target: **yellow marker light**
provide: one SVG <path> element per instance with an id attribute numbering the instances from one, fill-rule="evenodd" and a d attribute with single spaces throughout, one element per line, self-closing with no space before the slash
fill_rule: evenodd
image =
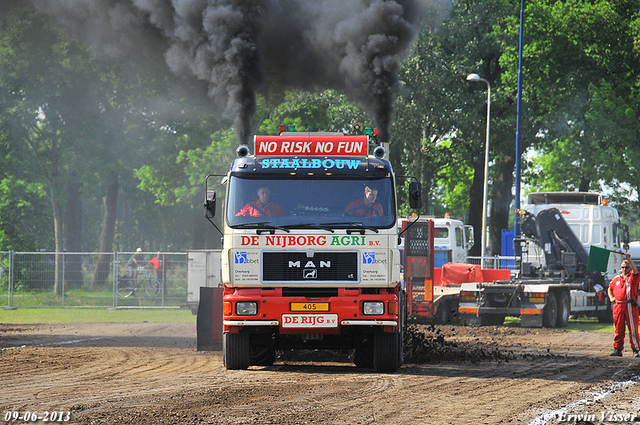
<path id="1" fill-rule="evenodd" d="M 223 302 L 223 314 L 224 316 L 228 316 L 232 314 L 232 303 L 230 302 Z"/>

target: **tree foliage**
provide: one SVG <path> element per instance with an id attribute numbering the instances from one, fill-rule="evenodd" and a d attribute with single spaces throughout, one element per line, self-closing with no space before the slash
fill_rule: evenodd
<path id="1" fill-rule="evenodd" d="M 163 69 L 100 61 L 41 14 L 36 14 L 28 3 L 0 0 L 0 205 L 0 249 L 61 249 L 72 245 L 80 233 L 82 250 L 98 250 L 108 199 L 115 215 L 111 242 L 105 248 L 177 249 L 203 247 L 200 229 L 209 227 L 202 217 L 203 182 L 207 174 L 222 174 L 227 170 L 237 144 L 230 121 L 216 112 L 201 82 L 178 79 Z M 639 101 L 640 4 L 623 0 L 526 1 L 523 88 L 522 143 L 532 154 L 524 164 L 523 183 L 531 190 L 606 190 L 628 222 L 637 223 L 637 194 L 640 189 L 640 150 Z M 460 0 L 444 23 L 425 25 L 400 70 L 389 156 L 397 175 L 415 175 L 423 185 L 423 212 L 439 215 L 448 212 L 475 226 L 479 252 L 487 98 L 487 85 L 465 81 L 468 74 L 477 73 L 492 85 L 490 155 L 491 245 L 497 253 L 501 230 L 512 220 L 512 211 L 518 60 L 519 2 L 511 0 Z M 279 124 L 295 125 L 298 130 L 356 132 L 352 124 L 374 127 L 369 105 L 358 104 L 337 90 L 320 87 L 307 91 L 269 92 L 257 100 L 253 132 L 274 134 Z"/>

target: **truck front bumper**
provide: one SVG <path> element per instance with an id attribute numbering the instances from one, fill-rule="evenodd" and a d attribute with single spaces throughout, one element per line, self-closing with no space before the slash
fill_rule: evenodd
<path id="1" fill-rule="evenodd" d="M 224 314 L 223 321 L 224 331 L 237 332 L 242 328 L 278 327 L 280 334 L 310 333 L 335 334 L 340 333 L 342 327 L 364 327 L 369 326 L 382 327 L 385 332 L 400 331 L 402 307 L 394 290 L 383 289 L 377 294 L 367 294 L 357 290 L 347 289 L 338 291 L 338 295 L 324 298 L 296 296 L 283 296 L 280 288 L 266 290 L 251 288 L 228 288 L 223 296 Z M 237 303 L 255 303 L 257 307 L 255 314 L 248 316 L 238 315 L 236 309 Z M 366 314 L 366 303 L 381 303 L 384 307 L 380 314 Z"/>

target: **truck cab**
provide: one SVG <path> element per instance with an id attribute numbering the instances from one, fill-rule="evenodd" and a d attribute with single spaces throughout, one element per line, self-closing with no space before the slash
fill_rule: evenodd
<path id="1" fill-rule="evenodd" d="M 451 218 L 449 214 L 445 214 L 444 218 L 433 218 L 434 226 L 434 266 L 438 268 L 447 263 L 467 263 L 468 253 L 471 248 L 474 244 L 474 234 L 473 227 L 469 225 L 465 225 L 461 220 Z"/>
<path id="2" fill-rule="evenodd" d="M 424 216 L 419 219 L 422 221 L 429 221 L 433 223 L 433 244 L 434 268 L 441 268 L 444 264 L 451 263 L 468 263 L 468 252 L 474 244 L 474 231 L 472 225 L 465 225 L 462 220 L 454 219 L 453 220 L 448 213 L 443 217 Z M 414 221 L 413 217 L 401 218 L 398 221 L 398 228 L 402 230 L 404 223 Z M 400 250 L 403 251 L 404 247 L 404 235 L 401 237 Z"/>

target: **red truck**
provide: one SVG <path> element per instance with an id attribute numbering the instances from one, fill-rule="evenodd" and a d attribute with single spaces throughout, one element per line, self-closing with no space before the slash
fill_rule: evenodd
<path id="1" fill-rule="evenodd" d="M 350 136 L 339 133 L 284 132 L 273 136 L 255 136 L 253 155 L 245 145 L 237 149 L 238 156 L 223 179 L 226 189 L 222 219 L 223 233 L 222 268 L 223 291 L 222 345 L 224 366 L 228 369 L 245 369 L 252 365 L 270 365 L 276 360 L 276 350 L 293 349 L 354 350 L 354 364 L 381 372 L 395 372 L 402 364 L 403 333 L 406 321 L 405 295 L 400 278 L 401 261 L 398 245 L 396 177 L 382 147 L 378 146 L 368 154 L 376 139 L 368 135 Z M 198 334 L 215 333 L 211 309 L 204 308 L 198 311 Z M 216 212 L 216 193 L 207 189 L 206 214 L 211 221 Z M 409 197 L 413 209 L 419 206 L 419 183 L 410 182 Z M 215 305 L 218 291 L 210 291 L 204 296 L 206 305 Z M 209 175 L 204 186 L 208 188 L 214 175 Z"/>

